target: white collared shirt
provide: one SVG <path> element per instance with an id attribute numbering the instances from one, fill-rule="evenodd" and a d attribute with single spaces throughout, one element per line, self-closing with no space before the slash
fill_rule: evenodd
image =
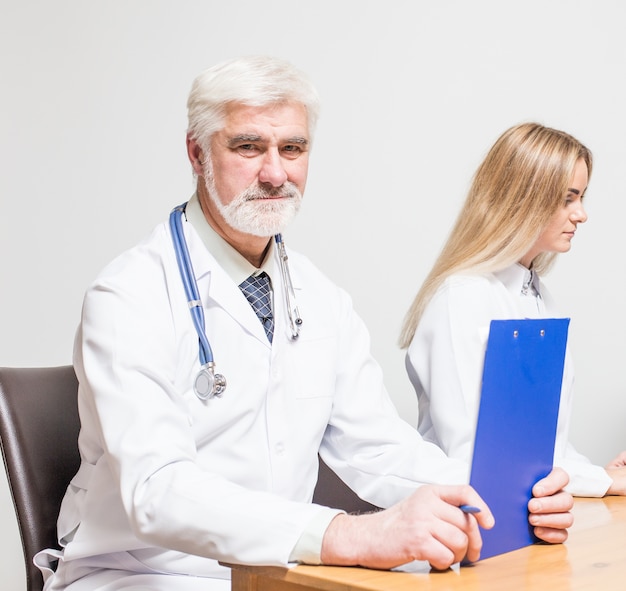
<path id="1" fill-rule="evenodd" d="M 269 276 L 273 286 L 278 279 L 279 271 L 276 267 L 274 254 L 275 244 L 273 239 L 269 239 L 270 244 L 261 267 L 257 268 L 252 264 L 213 230 L 206 220 L 202 211 L 197 194 L 193 194 L 185 209 L 187 221 L 191 223 L 207 248 L 235 283 L 239 285 L 250 276 L 266 272 Z"/>

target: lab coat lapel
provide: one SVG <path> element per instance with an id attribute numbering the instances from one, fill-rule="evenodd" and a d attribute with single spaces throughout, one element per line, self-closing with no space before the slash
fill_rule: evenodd
<path id="1" fill-rule="evenodd" d="M 262 324 L 259 320 L 254 311 L 239 288 L 206 248 L 197 234 L 192 232 L 188 238 L 190 254 L 193 264 L 199 291 L 205 310 L 205 316 L 211 307 L 218 306 L 225 311 L 246 330 L 263 342 L 270 346 Z"/>

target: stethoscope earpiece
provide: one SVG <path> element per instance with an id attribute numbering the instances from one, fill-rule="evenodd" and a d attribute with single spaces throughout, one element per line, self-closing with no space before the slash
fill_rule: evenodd
<path id="1" fill-rule="evenodd" d="M 295 297 L 295 293 L 292 282 L 288 263 L 288 259 L 281 233 L 275 235 L 275 240 L 278 250 L 281 273 L 283 279 L 285 298 L 285 302 L 287 309 L 290 330 L 292 340 L 297 340 L 300 334 L 300 328 L 303 322 L 299 312 Z"/>

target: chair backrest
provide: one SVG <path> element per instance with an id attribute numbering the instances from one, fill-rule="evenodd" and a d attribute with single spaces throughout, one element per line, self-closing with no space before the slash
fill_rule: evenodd
<path id="1" fill-rule="evenodd" d="M 72 366 L 44 368 L 0 368 L 0 441 L 10 489 L 14 503 L 24 554 L 28 591 L 40 591 L 43 585 L 41 574 L 32 561 L 35 554 L 42 549 L 57 547 L 56 523 L 62 499 L 69 483 L 79 467 L 78 436 L 80 425 L 77 406 L 78 383 Z"/>

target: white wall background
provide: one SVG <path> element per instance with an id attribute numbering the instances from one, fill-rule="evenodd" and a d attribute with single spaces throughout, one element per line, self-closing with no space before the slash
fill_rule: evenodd
<path id="1" fill-rule="evenodd" d="M 301 249 L 354 296 L 355 305 L 371 329 L 374 352 L 384 367 L 387 385 L 404 417 L 415 425 L 417 408 L 396 342 L 404 313 L 433 260 L 455 216 L 475 167 L 498 135 L 512 124 L 531 119 L 568 131 L 589 145 L 597 160 L 588 196 L 589 222 L 578 231 L 572 252 L 563 256 L 546 282 L 572 320 L 570 337 L 577 366 L 577 394 L 572 436 L 575 446 L 601 464 L 626 447 L 626 378 L 622 369 L 626 320 L 622 312 L 626 281 L 624 269 L 626 86 L 626 39 L 623 34 L 624 10 L 621 0 L 488 0 L 427 2 L 418 0 L 262 0 L 109 0 L 103 3 L 80 0 L 0 0 L 0 268 L 0 366 L 68 365 L 84 289 L 105 263 L 144 236 L 193 190 L 184 147 L 186 94 L 196 73 L 213 63 L 237 55 L 262 52 L 287 58 L 309 73 L 322 95 L 323 105 L 303 211 L 285 236 L 291 247 Z M 4 479 L 0 488 L 0 569 L 3 589 L 22 589 L 24 576 L 16 524 Z"/>

